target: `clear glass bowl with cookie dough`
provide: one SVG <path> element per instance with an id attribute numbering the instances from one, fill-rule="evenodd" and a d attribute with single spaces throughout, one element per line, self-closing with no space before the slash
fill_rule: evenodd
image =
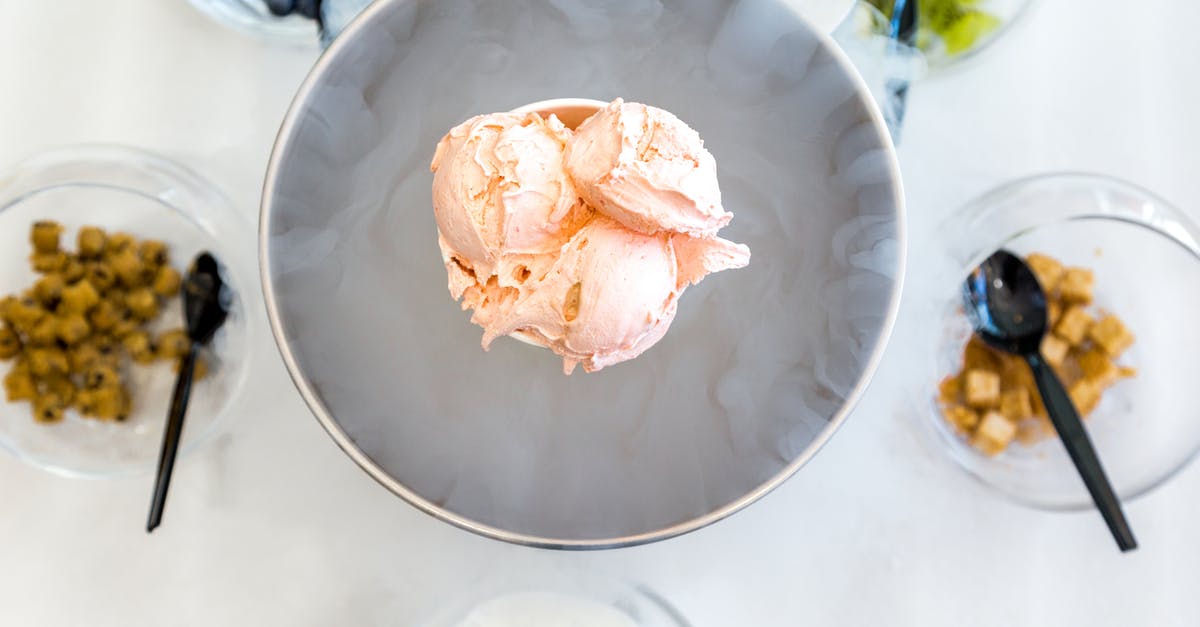
<path id="1" fill-rule="evenodd" d="M 943 298 L 932 305 L 932 366 L 921 402 L 928 402 L 928 425 L 951 458 L 970 474 L 1014 501 L 1044 509 L 1067 510 L 1090 508 L 1093 504 L 1046 417 L 1024 364 L 972 341 L 972 330 L 962 311 L 959 287 L 969 271 L 996 249 L 1004 248 L 1026 257 L 1047 292 L 1052 327 L 1042 348 L 1067 385 L 1118 494 L 1131 500 L 1158 486 L 1184 467 L 1200 448 L 1200 421 L 1195 420 L 1195 385 L 1189 382 L 1200 347 L 1200 326 L 1193 322 L 1200 298 L 1200 230 L 1185 213 L 1138 186 L 1106 176 L 1068 173 L 1037 176 L 1007 183 L 975 199 L 953 215 L 939 230 L 944 243 L 936 280 Z"/>
<path id="2" fill-rule="evenodd" d="M 188 350 L 178 286 L 193 258 L 204 249 L 216 255 L 229 288 L 230 316 L 202 356 L 204 375 L 194 386 L 183 433 L 181 454 L 186 455 L 214 434 L 243 389 L 255 355 L 246 348 L 261 314 L 247 299 L 254 296 L 252 225 L 235 211 L 224 196 L 200 176 L 166 158 L 120 146 L 89 145 L 53 149 L 24 160 L 0 173 L 0 249 L 7 258 L 0 267 L 0 371 L 4 386 L 4 402 L 0 404 L 0 447 L 43 469 L 70 477 L 101 478 L 150 472 L 156 463 L 180 351 Z"/>

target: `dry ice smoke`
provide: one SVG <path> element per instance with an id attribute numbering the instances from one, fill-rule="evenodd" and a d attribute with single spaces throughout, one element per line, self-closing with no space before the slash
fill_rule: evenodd
<path id="1" fill-rule="evenodd" d="M 428 501 L 478 522 L 541 536 L 600 538 L 654 530 L 714 511 L 773 478 L 821 437 L 855 390 L 879 345 L 901 257 L 892 164 L 863 97 L 845 77 L 846 71 L 790 11 L 764 1 L 441 0 L 437 10 L 397 10 L 343 49 L 314 90 L 274 192 L 278 207 L 270 228 L 273 278 L 288 338 L 313 391 L 340 426 L 384 473 Z M 448 298 L 431 212 L 429 158 L 444 129 L 474 114 L 556 97 L 610 99 L 619 96 L 672 110 L 700 132 L 718 162 L 724 204 L 738 216 L 722 235 L 751 246 L 756 260 L 733 280 L 708 281 L 686 292 L 670 334 L 640 358 L 585 377 L 564 377 L 540 349 L 503 341 L 481 356 L 473 329 Z"/>

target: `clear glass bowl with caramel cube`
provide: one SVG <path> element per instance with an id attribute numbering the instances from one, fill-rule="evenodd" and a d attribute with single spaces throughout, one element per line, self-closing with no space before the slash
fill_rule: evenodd
<path id="1" fill-rule="evenodd" d="M 31 157 L 0 173 L 0 370 L 4 395 L 0 399 L 0 447 L 43 469 L 70 477 L 101 478 L 151 472 L 156 465 L 164 423 L 176 377 L 173 367 L 181 350 L 179 331 L 183 324 L 180 275 L 199 251 L 208 249 L 222 261 L 230 290 L 231 315 L 204 357 L 208 375 L 194 386 L 182 438 L 181 455 L 188 454 L 213 435 L 240 396 L 256 355 L 247 348 L 265 324 L 257 300 L 252 219 L 238 213 L 210 183 L 171 161 L 129 148 L 96 145 L 59 148 Z"/>
<path id="2" fill-rule="evenodd" d="M 1146 191 L 1128 183 L 1097 175 L 1057 174 L 1018 180 L 984 194 L 951 217 L 939 231 L 946 247 L 936 281 L 945 294 L 930 317 L 937 321 L 929 334 L 934 347 L 934 366 L 927 389 L 929 426 L 951 457 L 976 478 L 1016 501 L 1047 509 L 1083 509 L 1093 505 L 1049 421 L 1027 367 L 1021 359 L 993 351 L 975 339 L 961 307 L 959 287 L 969 271 L 996 249 L 1005 248 L 1025 257 L 1047 293 L 1050 324 L 1041 352 L 1063 379 L 1104 462 L 1109 477 L 1122 499 L 1134 498 L 1157 486 L 1187 464 L 1200 447 L 1200 421 L 1196 417 L 1195 365 L 1200 356 L 1200 326 L 1195 323 L 1200 293 L 1200 231 L 1187 215 Z"/>

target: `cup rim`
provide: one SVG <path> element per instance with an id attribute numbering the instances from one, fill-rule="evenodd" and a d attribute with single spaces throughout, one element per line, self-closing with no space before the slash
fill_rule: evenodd
<path id="1" fill-rule="evenodd" d="M 610 104 L 600 100 L 584 98 L 555 98 L 532 102 L 515 108 L 509 112 L 517 114 L 531 112 L 542 114 L 555 113 L 563 109 L 573 108 L 598 110 Z"/>

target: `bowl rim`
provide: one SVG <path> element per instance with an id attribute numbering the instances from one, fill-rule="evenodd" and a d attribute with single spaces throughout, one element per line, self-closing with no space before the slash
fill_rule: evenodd
<path id="1" fill-rule="evenodd" d="M 1028 175 L 1004 181 L 971 198 L 940 223 L 939 232 L 951 232 L 997 210 L 997 200 L 1007 195 L 1043 184 L 1068 182 L 1091 189 L 1109 189 L 1123 191 L 1143 199 L 1184 229 L 1193 242 L 1184 241 L 1162 225 L 1130 212 L 1114 211 L 1083 212 L 1063 217 L 1043 218 L 1038 222 L 997 238 L 997 245 L 1002 246 L 1038 229 L 1075 222 L 1114 222 L 1145 230 L 1161 237 L 1168 243 L 1182 248 L 1200 262 L 1200 228 L 1190 215 L 1147 188 L 1116 176 L 1096 172 L 1061 170 Z M 1094 509 L 1093 501 L 1087 497 L 1057 503 L 1026 497 L 997 485 L 967 462 L 980 459 L 981 455 L 948 426 L 938 406 L 936 380 L 944 375 L 935 360 L 931 370 L 935 383 L 922 389 L 922 412 L 926 423 L 935 433 L 942 452 L 973 480 L 1006 501 L 1036 510 L 1051 512 L 1080 512 Z M 1178 462 L 1152 479 L 1119 496 L 1124 503 L 1135 501 L 1154 491 L 1175 477 L 1200 456 L 1200 439 Z M 988 248 L 970 251 L 969 261 L 954 259 L 954 279 L 960 280 L 989 253 Z M 949 293 L 937 314 L 939 325 L 952 316 L 953 298 Z"/>
<path id="2" fill-rule="evenodd" d="M 482 574 L 464 583 L 463 590 L 423 615 L 416 623 L 422 627 L 447 627 L 460 624 L 476 610 L 492 602 L 529 594 L 542 594 L 598 603 L 638 618 L 638 614 L 648 613 L 653 618 L 670 622 L 669 627 L 693 627 L 683 612 L 651 586 L 643 582 L 613 573 L 567 566 L 525 568 L 521 573 Z"/>
<path id="3" fill-rule="evenodd" d="M 181 214 L 178 198 L 166 198 L 138 186 L 134 180 L 111 181 L 102 176 L 83 176 L 70 172 L 70 165 L 103 165 L 113 170 L 105 176 L 124 173 L 153 174 L 158 183 L 168 183 L 185 192 L 184 202 L 206 202 L 247 228 L 249 224 L 219 187 L 195 171 L 163 155 L 131 145 L 98 142 L 54 146 L 28 155 L 0 169 L 0 213 L 41 192 L 72 187 L 98 187 L 141 196 Z M 145 476 L 153 472 L 157 463 L 157 455 L 143 465 L 104 471 L 84 470 L 25 451 L 5 437 L 0 437 L 0 448 L 30 466 L 67 478 L 95 480 Z M 245 391 L 253 366 L 253 349 L 238 358 L 240 375 L 232 382 L 233 392 L 213 420 L 196 436 L 181 444 L 179 458 L 188 458 L 224 430 L 241 394 Z M 254 339 L 258 317 L 258 305 L 245 297 L 254 293 L 251 271 L 237 271 L 239 254 L 229 255 L 222 253 L 222 262 L 234 276 L 241 295 L 248 343 Z M 185 219 L 201 232 L 208 232 L 187 215 Z M 45 177 L 31 187 L 28 177 Z M 64 173 L 53 170 L 68 166 Z"/>
<path id="4" fill-rule="evenodd" d="M 811 25 L 789 1 L 774 0 L 808 29 L 850 82 L 865 110 L 886 160 L 896 221 L 897 262 L 885 314 L 875 343 L 856 382 L 837 411 L 803 451 L 770 478 L 731 501 L 701 515 L 653 530 L 613 537 L 581 539 L 548 537 L 514 531 L 476 521 L 465 515 L 442 508 L 399 481 L 366 455 L 340 426 L 304 374 L 285 334 L 279 305 L 270 274 L 270 223 L 277 206 L 272 193 L 278 181 L 283 155 L 289 151 L 303 112 L 334 60 L 353 38 L 398 4 L 430 0 L 378 0 L 359 13 L 317 60 L 296 92 L 276 136 L 264 179 L 259 225 L 259 265 L 262 288 L 273 337 L 289 375 L 311 412 L 337 446 L 375 481 L 422 512 L 464 530 L 489 538 L 528 547 L 567 550 L 594 550 L 629 547 L 668 539 L 701 529 L 746 508 L 782 484 L 815 456 L 845 421 L 867 391 L 889 344 L 899 312 L 907 272 L 908 228 L 902 176 L 895 148 L 880 109 L 864 79 L 831 35 Z"/>
<path id="5" fill-rule="evenodd" d="M 193 9 L 211 20 L 240 34 L 278 43 L 304 48 L 315 48 L 320 40 L 317 22 L 296 15 L 285 17 L 263 16 L 258 20 L 243 11 L 251 10 L 244 2 L 233 3 L 228 0 L 187 0 Z"/>

